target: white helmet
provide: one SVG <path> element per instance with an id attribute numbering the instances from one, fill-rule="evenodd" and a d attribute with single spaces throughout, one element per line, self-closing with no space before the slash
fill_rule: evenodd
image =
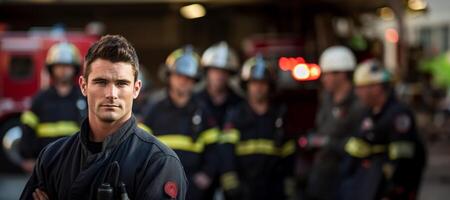
<path id="1" fill-rule="evenodd" d="M 391 75 L 387 69 L 383 66 L 382 66 L 381 62 L 375 59 L 370 59 L 360 64 L 359 64 L 354 73 L 354 82 L 355 86 L 364 86 L 374 84 L 378 84 L 390 82 L 392 79 Z"/>
<path id="2" fill-rule="evenodd" d="M 228 44 L 223 41 L 221 42 L 213 45 L 207 49 L 205 51 L 202 56 L 201 61 L 202 66 L 206 67 L 205 68 L 209 67 L 222 69 L 227 70 L 233 72 L 237 72 L 239 68 L 239 61 L 238 57 L 234 51 L 234 50 L 230 48 Z"/>
<path id="3" fill-rule="evenodd" d="M 79 50 L 74 44 L 66 42 L 60 42 L 51 46 L 49 50 L 48 51 L 46 58 L 45 63 L 49 72 L 52 73 L 52 69 L 54 65 L 60 64 L 64 64 L 73 66 L 75 69 L 75 74 L 78 74 L 81 64 L 81 58 Z"/>
<path id="4" fill-rule="evenodd" d="M 323 73 L 330 72 L 343 72 L 352 71 L 355 69 L 356 63 L 356 59 L 354 55 L 350 49 L 346 47 L 342 46 L 333 46 L 328 48 L 324 51 L 320 57 L 319 62 L 319 64 L 321 68 Z"/>

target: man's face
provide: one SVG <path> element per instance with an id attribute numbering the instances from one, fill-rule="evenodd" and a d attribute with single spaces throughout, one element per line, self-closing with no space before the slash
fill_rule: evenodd
<path id="1" fill-rule="evenodd" d="M 209 68 L 207 71 L 207 81 L 208 87 L 209 87 L 215 90 L 222 90 L 226 88 L 228 80 L 230 75 L 228 71 L 221 69 L 213 68 Z"/>
<path id="2" fill-rule="evenodd" d="M 176 93 L 180 96 L 190 96 L 192 93 L 195 82 L 195 80 L 186 76 L 177 74 L 175 73 L 171 73 L 169 76 L 169 80 L 170 90 L 171 90 Z"/>
<path id="3" fill-rule="evenodd" d="M 129 118 L 131 114 L 133 99 L 137 98 L 142 84 L 140 80 L 134 82 L 134 76 L 133 67 L 130 63 L 118 62 L 114 63 L 103 59 L 97 59 L 91 63 L 91 70 L 87 80 L 80 76 L 80 85 L 83 93 L 87 98 L 89 110 L 89 116 L 97 118 L 100 121 L 108 123 L 112 123 L 118 121 L 123 121 Z"/>
<path id="4" fill-rule="evenodd" d="M 250 80 L 247 84 L 247 89 L 248 97 L 257 101 L 263 101 L 267 100 L 269 92 L 269 88 L 270 88 L 269 84 L 267 81 L 257 80 Z"/>
<path id="5" fill-rule="evenodd" d="M 380 95 L 382 91 L 383 90 L 381 85 L 377 84 L 373 84 L 371 85 L 361 86 L 357 86 L 356 89 L 356 94 L 362 103 L 370 107 L 376 105 L 374 100 L 378 99 L 376 97 Z"/>
<path id="6" fill-rule="evenodd" d="M 327 73 L 323 73 L 321 77 L 321 81 L 324 89 L 328 92 L 334 92 L 339 84 L 343 81 L 345 81 L 346 77 L 345 73 L 341 72 L 325 72 Z"/>
<path id="7" fill-rule="evenodd" d="M 57 82 L 68 83 L 72 82 L 75 75 L 75 70 L 73 66 L 72 65 L 62 64 L 57 64 L 52 67 L 52 75 L 55 81 Z"/>

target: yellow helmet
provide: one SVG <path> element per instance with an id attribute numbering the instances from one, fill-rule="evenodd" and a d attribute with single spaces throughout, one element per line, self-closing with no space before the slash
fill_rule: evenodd
<path id="1" fill-rule="evenodd" d="M 59 64 L 70 65 L 74 66 L 77 72 L 79 71 L 81 64 L 81 58 L 80 53 L 77 47 L 71 43 L 65 42 L 59 42 L 61 43 L 57 43 L 50 47 L 47 54 L 46 61 L 46 66 L 50 73 L 52 72 L 52 67 L 55 65 Z"/>
<path id="2" fill-rule="evenodd" d="M 358 65 L 354 73 L 354 82 L 355 86 L 362 86 L 374 84 L 386 83 L 391 81 L 391 75 L 389 71 L 376 59 L 370 59 Z"/>

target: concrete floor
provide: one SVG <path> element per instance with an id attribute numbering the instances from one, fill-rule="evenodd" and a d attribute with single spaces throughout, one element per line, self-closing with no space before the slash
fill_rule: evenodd
<path id="1" fill-rule="evenodd" d="M 450 140 L 446 139 L 447 140 L 442 140 L 431 143 L 428 144 L 428 149 L 429 155 L 428 164 L 423 181 L 422 187 L 419 196 L 419 200 L 445 200 L 450 199 Z"/>
<path id="2" fill-rule="evenodd" d="M 28 179 L 28 176 L 22 175 L 7 175 L 4 174 L 0 175 L 0 200 L 15 200 L 19 199 L 21 193 Z"/>

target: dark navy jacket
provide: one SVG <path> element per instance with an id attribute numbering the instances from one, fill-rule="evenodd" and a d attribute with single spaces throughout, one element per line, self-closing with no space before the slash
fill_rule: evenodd
<path id="1" fill-rule="evenodd" d="M 132 116 L 123 126 L 103 142 L 101 153 L 92 153 L 89 149 L 89 125 L 87 119 L 82 123 L 81 131 L 70 137 L 63 138 L 45 147 L 39 156 L 33 173 L 22 194 L 21 199 L 32 199 L 32 193 L 37 188 L 43 189 L 48 195 L 50 199 L 96 199 L 98 187 L 105 182 L 115 185 L 114 180 L 117 176 L 118 181 L 122 182 L 126 185 L 126 189 L 130 199 L 173 199 L 184 200 L 187 186 L 185 174 L 180 161 L 174 152 L 155 138 L 136 126 L 136 119 Z M 115 175 L 106 175 L 107 168 L 115 161 L 119 162 L 120 172 Z"/>

